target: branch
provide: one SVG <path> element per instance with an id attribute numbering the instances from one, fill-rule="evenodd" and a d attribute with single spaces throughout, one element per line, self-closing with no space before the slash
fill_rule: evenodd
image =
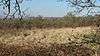
<path id="1" fill-rule="evenodd" d="M 73 7 L 77 8 L 81 8 L 77 11 L 80 11 L 77 13 L 81 12 L 86 8 L 91 8 L 93 8 L 89 10 L 89 9 L 88 10 L 88 14 L 92 9 L 96 8 L 100 8 L 100 5 L 96 5 L 96 0 L 64 0 Z"/>

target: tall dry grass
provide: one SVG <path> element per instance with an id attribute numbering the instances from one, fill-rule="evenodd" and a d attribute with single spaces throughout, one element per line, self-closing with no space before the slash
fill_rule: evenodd
<path id="1" fill-rule="evenodd" d="M 92 31 L 90 27 L 77 27 L 76 29 L 70 28 L 60 28 L 56 29 L 58 28 L 50 29 L 47 28 L 43 29 L 32 29 L 30 30 L 26 29 L 28 30 L 22 29 L 14 29 L 6 30 L 8 29 L 4 30 L 2 30 L 4 29 L 0 30 L 0 56 L 91 56 L 96 55 L 96 50 L 93 48 L 96 46 L 92 46 L 92 48 L 90 44 L 86 44 L 84 40 L 83 42 L 83 39 L 86 34 L 87 37 L 89 33 L 90 35 L 91 30 Z"/>

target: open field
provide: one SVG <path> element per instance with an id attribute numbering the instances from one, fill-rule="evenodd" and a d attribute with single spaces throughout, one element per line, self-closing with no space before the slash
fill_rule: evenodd
<path id="1" fill-rule="evenodd" d="M 17 0 L 0 0 L 0 56 L 100 56 L 100 10 L 99 12 L 100 6 L 100 0 L 55 0 L 40 0 Z"/>
<path id="2" fill-rule="evenodd" d="M 100 56 L 100 24 L 100 17 L 98 16 L 77 17 L 75 16 L 64 16 L 64 17 L 52 19 L 52 17 L 50 17 L 50 19 L 38 17 L 34 18 L 22 19 L 15 18 L 13 19 L 9 19 L 7 18 L 6 20 L 2 19 L 0 19 L 0 56 Z"/>
<path id="3" fill-rule="evenodd" d="M 97 44 L 93 43 L 92 45 L 91 42 L 87 43 L 85 43 L 83 39 L 86 37 L 88 37 L 88 35 L 91 36 L 88 34 L 91 34 L 91 32 L 95 34 L 95 31 L 93 31 L 92 32 L 91 27 L 78 27 L 76 28 L 53 28 L 49 29 L 51 28 L 39 29 L 30 29 L 32 30 L 25 29 L 27 30 L 23 29 L 13 29 L 7 30 L 9 29 L 0 30 L 0 56 L 94 56 L 99 55 L 100 51 L 97 50 L 100 50 L 100 47 L 98 47 L 100 44 L 100 42 Z M 100 40 L 100 38 L 98 39 Z"/>
<path id="4" fill-rule="evenodd" d="M 22 30 L 24 29 L 14 30 L 15 29 L 11 30 L 0 30 L 0 36 L 1 34 L 0 39 L 0 41 L 5 43 L 14 44 L 21 44 L 21 42 L 29 42 L 33 41 L 33 43 L 38 41 L 42 43 L 65 43 L 70 41 L 67 39 L 71 39 L 73 42 L 75 39 L 76 38 L 77 39 L 82 37 L 82 35 L 87 34 L 89 34 L 91 32 L 91 28 L 89 27 L 77 27 L 76 29 L 72 28 L 60 28 L 56 29 L 58 28 L 50 29 L 35 29 L 31 30 L 33 29 L 29 30 Z"/>

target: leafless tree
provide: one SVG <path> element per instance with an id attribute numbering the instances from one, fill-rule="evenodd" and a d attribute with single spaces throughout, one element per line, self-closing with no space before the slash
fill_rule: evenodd
<path id="1" fill-rule="evenodd" d="M 6 20 L 8 16 L 12 16 L 10 17 L 15 18 L 15 14 L 18 14 L 18 18 L 19 16 L 21 20 L 23 16 L 22 14 L 25 14 L 23 10 L 22 12 L 20 5 L 24 0 L 0 0 L 0 6 L 2 6 L 4 11 L 5 10 L 6 10 L 6 14 L 5 12 L 6 16 L 5 18 Z M 13 14 L 11 11 L 12 7 L 14 11 L 13 10 Z M 26 11 L 26 10 L 25 9 L 25 11 Z"/>
<path id="2" fill-rule="evenodd" d="M 65 1 L 66 1 L 67 4 L 71 4 L 70 5 L 69 7 L 73 7 L 76 8 L 76 12 L 78 13 L 84 11 L 84 9 L 88 10 L 87 14 L 91 12 L 91 11 L 95 13 L 96 13 L 95 10 L 92 9 L 96 8 L 100 8 L 100 5 L 96 3 L 99 2 L 100 4 L 100 0 L 63 0 Z M 22 14 L 25 13 L 21 11 L 21 9 L 20 4 L 24 1 L 26 0 L 0 0 L 0 6 L 2 6 L 4 7 L 2 8 L 7 10 L 6 14 L 7 13 L 5 18 L 7 18 L 9 15 L 13 17 L 14 19 L 15 15 L 15 14 L 19 13 L 18 14 L 21 19 L 23 16 Z M 15 11 L 11 14 L 13 15 L 10 15 L 12 6 L 13 6 L 13 7 Z M 15 3 L 12 3 L 13 2 Z M 98 12 L 97 11 L 97 13 L 98 13 Z M 61 1 L 62 1 L 62 0 L 61 0 Z"/>
<path id="3" fill-rule="evenodd" d="M 100 0 L 60 0 L 62 1 L 66 1 L 67 5 L 71 5 L 68 7 L 74 7 L 76 12 L 79 13 L 83 11 L 84 11 L 84 9 L 88 10 L 87 13 L 88 15 L 91 11 L 91 13 L 100 13 L 100 12 L 95 12 L 98 11 L 93 9 L 98 8 L 100 8 L 100 5 L 96 3 L 100 3 Z"/>

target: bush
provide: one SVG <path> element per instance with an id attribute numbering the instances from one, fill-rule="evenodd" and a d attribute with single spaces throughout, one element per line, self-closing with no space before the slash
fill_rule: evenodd
<path id="1" fill-rule="evenodd" d="M 90 26 L 94 25 L 98 25 L 98 21 L 99 23 L 98 18 L 98 17 L 89 16 L 85 17 L 79 17 L 72 15 L 67 15 L 61 18 L 59 18 L 59 17 L 55 19 L 51 18 L 50 19 L 44 18 L 43 20 L 43 17 L 39 17 L 28 19 L 21 19 L 23 20 L 15 19 L 10 19 L 4 20 L 0 19 L 0 27 L 1 29 L 6 28 L 24 28 L 28 29 L 35 28 L 48 28 L 52 27 L 56 28 L 67 27 L 74 27 L 72 28 L 77 27 Z"/>
<path id="2" fill-rule="evenodd" d="M 48 47 L 38 46 L 34 46 L 30 45 L 24 46 L 17 46 L 19 45 L 15 46 L 17 45 L 12 45 L 0 44 L 0 56 L 93 56 L 95 54 L 93 50 L 82 45 L 78 45 L 72 44 L 68 45 L 64 44 L 50 44 L 52 45 Z"/>
<path id="3" fill-rule="evenodd" d="M 84 35 L 84 37 L 82 41 L 82 42 L 87 44 L 93 48 L 93 50 L 94 48 L 98 56 L 99 54 L 100 56 L 100 34 L 96 33 L 91 33 L 87 35 Z"/>

